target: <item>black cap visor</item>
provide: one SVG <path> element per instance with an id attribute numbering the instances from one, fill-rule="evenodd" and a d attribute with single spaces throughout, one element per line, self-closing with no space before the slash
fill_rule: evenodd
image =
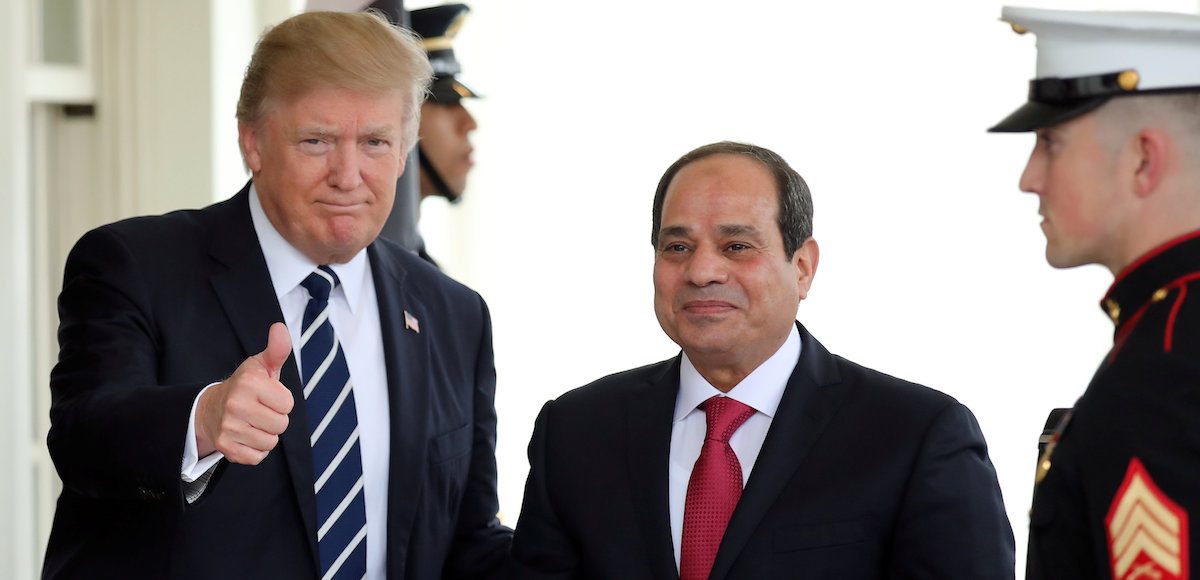
<path id="1" fill-rule="evenodd" d="M 457 103 L 464 98 L 480 98 L 480 95 L 452 76 L 436 78 L 431 84 L 429 101 L 441 104 L 453 104 Z"/>
<path id="2" fill-rule="evenodd" d="M 1110 96 L 1081 99 L 1065 103 L 1049 103 L 1034 101 L 1029 101 L 987 131 L 994 133 L 1005 132 L 1028 132 L 1053 126 L 1073 119 L 1095 110 L 1108 101 Z"/>

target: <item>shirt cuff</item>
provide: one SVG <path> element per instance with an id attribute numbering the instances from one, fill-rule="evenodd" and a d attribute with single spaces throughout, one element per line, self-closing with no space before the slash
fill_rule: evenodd
<path id="1" fill-rule="evenodd" d="M 181 480 L 186 483 L 192 483 L 208 472 L 219 461 L 223 458 L 223 454 L 217 450 L 203 458 L 198 458 L 198 450 L 196 442 L 196 413 L 199 399 L 207 390 L 220 382 L 214 382 L 205 387 L 197 396 L 193 403 L 190 416 L 190 420 L 186 436 L 181 471 Z"/>

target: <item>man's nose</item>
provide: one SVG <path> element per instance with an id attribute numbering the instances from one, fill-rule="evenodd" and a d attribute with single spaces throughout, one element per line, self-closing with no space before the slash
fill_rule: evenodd
<path id="1" fill-rule="evenodd" d="M 717 249 L 697 248 L 688 262 L 686 272 L 687 280 L 690 284 L 701 287 L 716 283 L 724 283 L 728 281 L 728 266 L 726 260 Z"/>
<path id="2" fill-rule="evenodd" d="M 459 124 L 464 133 L 469 133 L 477 129 L 477 124 L 475 119 L 471 113 L 464 107 L 460 105 L 458 109 L 460 115 Z"/>
<path id="3" fill-rule="evenodd" d="M 335 147 L 329 159 L 330 164 L 329 171 L 329 185 L 342 190 L 348 191 L 358 188 L 362 183 L 362 178 L 360 168 L 359 152 L 356 144 L 339 142 Z"/>
<path id="4" fill-rule="evenodd" d="M 1043 164 L 1036 153 L 1031 155 L 1023 171 L 1019 181 L 1019 189 L 1024 192 L 1037 194 L 1042 191 L 1044 172 Z"/>

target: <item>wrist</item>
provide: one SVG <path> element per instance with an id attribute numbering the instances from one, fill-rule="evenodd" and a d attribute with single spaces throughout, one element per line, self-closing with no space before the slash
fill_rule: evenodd
<path id="1" fill-rule="evenodd" d="M 209 409 L 212 396 L 212 389 L 206 389 L 200 396 L 197 406 L 195 418 L 195 438 L 197 454 L 198 458 L 203 458 L 215 452 L 216 448 L 208 429 L 208 423 L 205 419 L 210 415 Z"/>

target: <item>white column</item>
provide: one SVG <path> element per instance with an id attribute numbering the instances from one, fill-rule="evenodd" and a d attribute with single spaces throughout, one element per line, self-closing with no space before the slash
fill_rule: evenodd
<path id="1" fill-rule="evenodd" d="M 0 477 L 0 578 L 32 578 L 38 562 L 33 534 L 32 437 L 32 375 L 31 272 L 29 174 L 29 106 L 25 95 L 29 39 L 29 3 L 22 1 L 0 2 L 0 121 L 5 128 L 0 144 L 0 210 L 0 266 L 4 270 L 5 282 L 0 285 L 0 368 L 5 369 L 5 380 L 0 383 L 0 397 L 5 401 L 0 407 L 0 465 L 9 476 Z"/>
<path id="2" fill-rule="evenodd" d="M 170 2 L 105 0 L 98 2 L 99 52 L 97 71 L 97 121 L 99 125 L 100 178 L 97 193 L 108 197 L 121 216 L 163 212 L 173 209 L 205 206 L 212 197 L 214 174 L 211 127 L 213 122 L 211 61 L 214 49 L 210 32 L 213 26 L 211 2 Z"/>

